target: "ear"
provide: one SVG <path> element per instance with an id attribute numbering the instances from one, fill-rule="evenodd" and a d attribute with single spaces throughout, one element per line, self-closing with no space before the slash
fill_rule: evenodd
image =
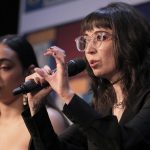
<path id="1" fill-rule="evenodd" d="M 26 71 L 25 76 L 27 76 L 34 73 L 34 71 L 35 65 L 31 64 L 33 65 L 30 65 Z"/>

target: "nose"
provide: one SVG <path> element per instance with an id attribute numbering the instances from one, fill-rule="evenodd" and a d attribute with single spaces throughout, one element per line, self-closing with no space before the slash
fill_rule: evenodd
<path id="1" fill-rule="evenodd" d="M 88 43 L 88 44 L 85 51 L 87 53 L 96 53 L 97 51 L 92 40 Z"/>

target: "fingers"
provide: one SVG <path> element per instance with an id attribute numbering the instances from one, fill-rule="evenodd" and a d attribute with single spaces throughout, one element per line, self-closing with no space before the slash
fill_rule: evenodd
<path id="1" fill-rule="evenodd" d="M 50 67 L 46 65 L 42 68 L 35 68 L 34 71 L 40 75 L 40 76 L 44 78 L 52 74 L 53 72 L 50 68 Z"/>
<path id="2" fill-rule="evenodd" d="M 46 73 L 48 74 L 52 74 L 53 72 L 48 65 L 45 65 L 43 68 Z"/>
<path id="3" fill-rule="evenodd" d="M 56 46 L 52 46 L 51 48 L 47 49 L 47 51 L 43 54 L 46 56 L 53 56 L 55 59 L 57 64 L 58 61 L 59 62 L 64 63 L 65 61 L 65 57 L 66 55 L 64 50 Z"/>
<path id="4" fill-rule="evenodd" d="M 39 74 L 36 72 L 30 75 L 25 78 L 25 81 L 31 80 L 35 80 L 33 81 L 37 84 L 41 84 L 42 85 L 45 81 L 44 77 Z M 38 69 L 38 68 L 37 67 L 37 69 Z M 40 71 L 40 68 L 39 69 Z"/>
<path id="5" fill-rule="evenodd" d="M 46 56 L 53 56 L 54 57 L 56 62 L 56 66 L 58 74 L 67 76 L 67 72 L 68 74 L 67 70 L 65 60 L 66 55 L 64 50 L 56 46 L 54 46 L 48 49 L 47 50 L 44 54 Z"/>

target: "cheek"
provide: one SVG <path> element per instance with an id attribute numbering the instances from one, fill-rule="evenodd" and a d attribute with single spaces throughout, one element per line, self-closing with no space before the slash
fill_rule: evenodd
<path id="1" fill-rule="evenodd" d="M 103 60 L 107 62 L 112 62 L 114 65 L 114 56 L 112 42 L 105 44 L 102 48 L 101 46 L 101 50 L 99 52 Z"/>
<path id="2" fill-rule="evenodd" d="M 104 53 L 102 60 L 103 58 L 103 62 L 105 62 L 105 66 L 109 68 L 109 67 L 114 68 L 115 68 L 115 61 L 114 56 L 112 52 L 113 51 L 106 51 L 105 54 Z"/>
<path id="3" fill-rule="evenodd" d="M 9 88 L 10 86 L 10 88 L 14 88 L 18 86 L 20 86 L 20 85 L 24 80 L 24 78 L 22 72 L 17 72 L 19 71 L 15 72 L 10 72 L 9 74 L 5 75 L 5 86 Z"/>
<path id="4" fill-rule="evenodd" d="M 104 48 L 103 46 L 103 48 L 100 52 L 99 54 L 102 60 L 102 65 L 104 70 L 108 73 L 109 73 L 115 70 L 116 67 L 114 55 L 112 47 L 112 44 L 108 44 L 107 46 L 106 44 Z"/>
<path id="5" fill-rule="evenodd" d="M 22 73 L 20 73 L 12 75 L 12 77 L 14 84 L 17 83 L 15 84 L 19 83 L 19 84 L 24 81 L 24 77 Z"/>
<path id="6" fill-rule="evenodd" d="M 15 88 L 19 87 L 24 81 L 24 79 L 23 75 L 22 75 L 18 72 L 14 73 L 7 73 L 7 74 L 5 73 L 3 77 L 1 75 L 0 82 L 0 99 L 4 99 L 5 101 L 12 100 L 13 97 L 14 99 L 14 96 L 12 92 Z"/>

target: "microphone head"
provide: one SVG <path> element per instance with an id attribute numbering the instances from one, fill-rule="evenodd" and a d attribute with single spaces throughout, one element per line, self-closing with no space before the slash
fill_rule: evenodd
<path id="1" fill-rule="evenodd" d="M 84 71 L 86 67 L 86 63 L 84 59 L 80 58 L 75 58 L 77 59 L 70 60 L 68 63 L 68 76 L 73 76 L 83 71 L 83 69 Z"/>
<path id="2" fill-rule="evenodd" d="M 22 91 L 21 87 L 18 87 L 16 88 L 12 91 L 13 95 L 17 95 L 22 93 Z"/>

